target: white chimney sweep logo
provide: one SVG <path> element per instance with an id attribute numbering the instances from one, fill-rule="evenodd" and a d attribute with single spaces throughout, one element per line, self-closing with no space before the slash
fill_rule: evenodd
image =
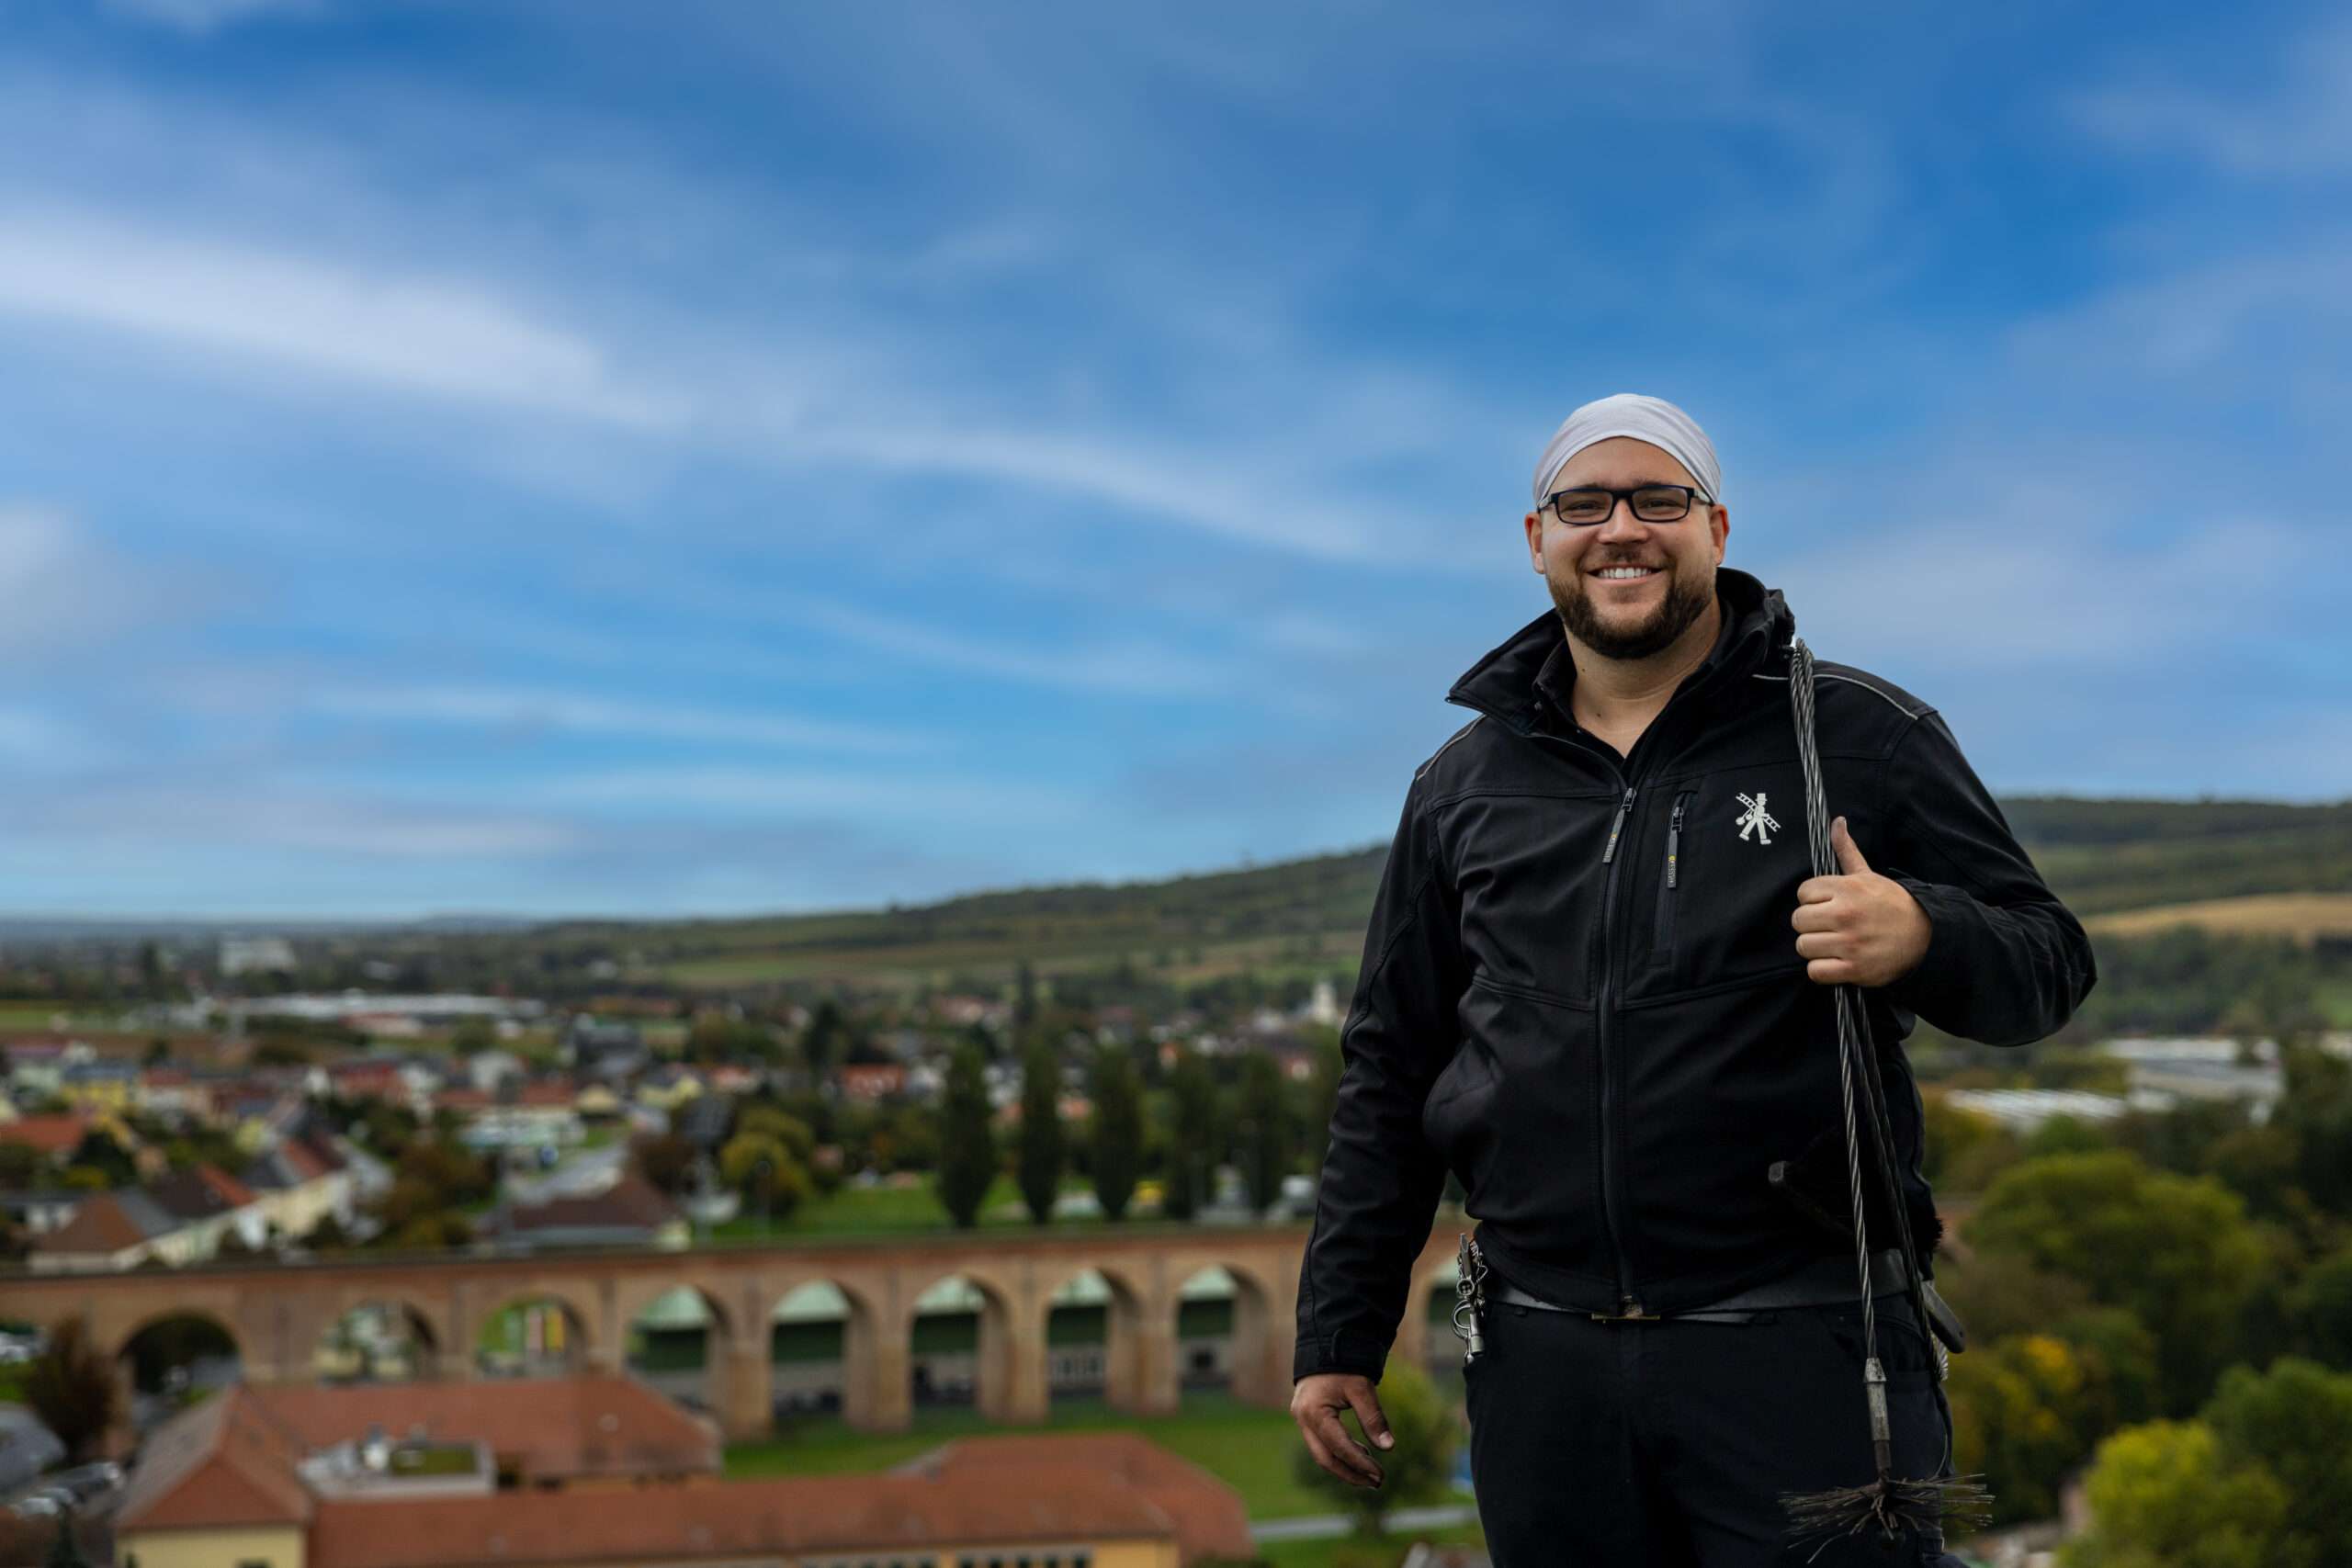
<path id="1" fill-rule="evenodd" d="M 1737 819 L 1740 839 L 1747 841 L 1752 834 L 1760 846 L 1769 847 L 1771 841 L 1770 833 L 1780 829 L 1781 825 L 1766 809 L 1767 795 L 1761 793 L 1752 796 L 1743 793 L 1736 797 L 1747 809 Z"/>

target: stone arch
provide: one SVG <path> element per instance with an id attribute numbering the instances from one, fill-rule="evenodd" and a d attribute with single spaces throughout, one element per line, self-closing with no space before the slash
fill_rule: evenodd
<path id="1" fill-rule="evenodd" d="M 478 1375 L 495 1378 L 572 1375 L 596 1368 L 602 1363 L 595 1337 L 598 1322 L 594 1306 L 560 1284 L 531 1283 L 502 1292 L 475 1320 L 472 1348 Z M 552 1318 L 543 1312 L 549 1306 L 558 1310 Z"/>
<path id="2" fill-rule="evenodd" d="M 194 1305 L 162 1308 L 145 1313 L 117 1338 L 113 1360 L 120 1408 L 134 1431 L 142 1431 L 169 1416 L 193 1395 L 241 1381 L 249 1357 L 246 1345 L 232 1317 Z"/>
<path id="3" fill-rule="evenodd" d="M 1184 1359 L 1181 1375 L 1189 1386 L 1226 1386 L 1237 1399 L 1254 1404 L 1286 1404 L 1290 1382 L 1288 1366 L 1276 1364 L 1285 1339 L 1276 1332 L 1274 1314 L 1282 1297 L 1253 1264 L 1219 1254 L 1190 1271 L 1178 1285 L 1178 1353 Z M 1204 1311 L 1204 1304 L 1221 1300 L 1225 1304 L 1219 1312 Z"/>
<path id="4" fill-rule="evenodd" d="M 808 1409 L 836 1404 L 847 1424 L 864 1430 L 904 1425 L 909 1397 L 909 1369 L 904 1325 L 886 1332 L 879 1312 L 867 1291 L 854 1282 L 827 1273 L 796 1277 L 766 1301 L 762 1317 L 769 1326 L 761 1353 L 768 1358 L 772 1376 L 781 1380 L 771 1404 L 778 1408 Z M 804 1353 L 787 1359 L 778 1352 L 796 1348 L 785 1329 L 797 1299 L 807 1304 L 827 1291 L 839 1299 L 840 1317 L 802 1321 L 838 1321 L 836 1372 L 776 1372 L 777 1367 L 828 1359 L 815 1352 L 832 1348 L 811 1343 L 799 1348 Z"/>
<path id="5" fill-rule="evenodd" d="M 1060 1270 L 1045 1288 L 1042 1304 L 1048 1396 L 1098 1391 L 1113 1408 L 1137 1413 L 1166 1413 L 1177 1406 L 1171 1303 L 1157 1299 L 1116 1258 L 1088 1261 Z M 1085 1352 L 1072 1348 L 1086 1343 L 1091 1325 L 1074 1325 L 1072 1308 L 1080 1308 L 1100 1320 L 1099 1368 L 1087 1368 Z M 1091 1383 L 1080 1374 L 1089 1369 L 1096 1372 Z"/>
<path id="6" fill-rule="evenodd" d="M 625 1366 L 633 1376 L 688 1407 L 714 1413 L 725 1407 L 726 1359 L 733 1339 L 729 1314 L 715 1291 L 690 1280 L 673 1282 L 657 1292 L 639 1288 L 620 1296 L 616 1310 Z"/>
<path id="7" fill-rule="evenodd" d="M 1021 1364 L 1034 1358 L 1038 1337 L 1034 1326 L 1016 1322 L 1013 1303 L 1019 1298 L 985 1269 L 967 1267 L 939 1274 L 910 1297 L 905 1327 L 909 1350 L 909 1399 L 915 1404 L 971 1403 L 985 1419 L 1002 1421 L 1042 1417 L 1043 1368 Z"/>
<path id="8" fill-rule="evenodd" d="M 446 1332 L 425 1307 L 396 1292 L 353 1291 L 346 1292 L 314 1337 L 310 1366 L 313 1381 L 329 1383 L 429 1381 L 439 1375 L 443 1356 L 449 1348 Z"/>

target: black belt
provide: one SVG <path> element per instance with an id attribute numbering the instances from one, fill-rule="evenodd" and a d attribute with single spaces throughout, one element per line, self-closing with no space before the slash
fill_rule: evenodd
<path id="1" fill-rule="evenodd" d="M 1637 1306 L 1622 1314 L 1590 1313 L 1542 1300 L 1503 1280 L 1491 1295 L 1498 1304 L 1590 1316 L 1597 1321 L 1653 1321 L 1668 1318 L 1686 1322 L 1747 1323 L 1762 1312 L 1852 1303 L 1860 1300 L 1858 1266 L 1853 1258 L 1821 1258 L 1770 1280 L 1697 1308 L 1657 1314 L 1644 1314 Z M 1908 1286 L 1901 1250 L 1889 1249 L 1871 1256 L 1871 1293 L 1876 1298 L 1902 1293 Z"/>

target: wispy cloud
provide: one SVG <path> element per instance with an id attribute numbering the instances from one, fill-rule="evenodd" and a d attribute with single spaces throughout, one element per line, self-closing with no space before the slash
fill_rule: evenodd
<path id="1" fill-rule="evenodd" d="M 674 424 L 686 412 L 676 396 L 624 381 L 593 339 L 537 318 L 483 290 L 241 243 L 225 243 L 108 218 L 23 209 L 0 214 L 0 311 L 37 321 L 104 329 L 192 351 L 256 362 L 386 389 L 650 427 Z"/>
<path id="2" fill-rule="evenodd" d="M 2255 93 L 2216 91 L 2207 72 L 2154 73 L 2085 92 L 2073 106 L 2080 123 L 2112 144 L 2138 152 L 2180 154 L 2226 175 L 2267 179 L 2352 172 L 2352 27 L 2338 19 L 2323 24 L 2281 48 L 2273 82 Z"/>
<path id="3" fill-rule="evenodd" d="M 720 746 L 910 754 L 938 748 L 936 736 L 783 716 L 751 706 L 736 711 L 610 699 L 561 691 L 459 686 L 329 690 L 313 694 L 305 705 L 313 712 L 343 717 L 384 719 L 529 733 L 557 731 L 613 738 L 697 742 Z"/>

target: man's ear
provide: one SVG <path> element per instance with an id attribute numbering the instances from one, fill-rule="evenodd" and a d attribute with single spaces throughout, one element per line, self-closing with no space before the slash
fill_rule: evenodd
<path id="1" fill-rule="evenodd" d="M 1729 529 L 1728 508 L 1718 502 L 1711 507 L 1710 527 L 1714 540 L 1715 562 L 1720 567 L 1725 557 L 1725 548 Z"/>
<path id="2" fill-rule="evenodd" d="M 1539 575 L 1545 573 L 1542 553 L 1542 523 L 1538 513 L 1531 512 L 1523 518 L 1532 569 Z"/>

